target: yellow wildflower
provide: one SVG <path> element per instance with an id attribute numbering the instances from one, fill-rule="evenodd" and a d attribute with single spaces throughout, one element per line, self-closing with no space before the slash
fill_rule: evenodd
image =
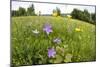
<path id="1" fill-rule="evenodd" d="M 75 28 L 75 31 L 80 32 L 82 30 L 79 28 Z"/>

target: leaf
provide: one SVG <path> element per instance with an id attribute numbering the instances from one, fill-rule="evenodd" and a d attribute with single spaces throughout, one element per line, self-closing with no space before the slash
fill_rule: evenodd
<path id="1" fill-rule="evenodd" d="M 56 48 L 57 53 L 63 56 L 64 56 L 64 48 L 62 48 L 58 46 Z"/>
<path id="2" fill-rule="evenodd" d="M 81 41 L 82 38 L 79 34 L 79 38 Z"/>
<path id="3" fill-rule="evenodd" d="M 39 54 L 39 56 L 43 61 L 43 56 Z"/>
<path id="4" fill-rule="evenodd" d="M 54 61 L 54 63 L 61 63 L 63 60 L 62 56 L 58 55 L 56 55 L 56 57 Z"/>
<path id="5" fill-rule="evenodd" d="M 65 48 L 68 48 L 68 45 L 67 44 L 62 46 Z"/>
<path id="6" fill-rule="evenodd" d="M 66 54 L 65 57 L 64 62 L 71 62 L 72 55 L 70 54 Z"/>
<path id="7" fill-rule="evenodd" d="M 40 59 L 38 63 L 41 64 L 42 64 L 42 61 Z"/>
<path id="8" fill-rule="evenodd" d="M 50 63 L 54 63 L 54 60 L 52 59 L 49 60 Z"/>

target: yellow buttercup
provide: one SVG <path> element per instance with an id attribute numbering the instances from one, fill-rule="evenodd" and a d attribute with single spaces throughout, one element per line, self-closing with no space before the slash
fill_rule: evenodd
<path id="1" fill-rule="evenodd" d="M 80 32 L 82 30 L 79 28 L 75 28 L 75 31 Z"/>

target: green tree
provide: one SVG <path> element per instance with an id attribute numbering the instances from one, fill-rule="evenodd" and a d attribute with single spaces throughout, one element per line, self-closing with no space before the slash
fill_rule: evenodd
<path id="1" fill-rule="evenodd" d="M 60 16 L 61 15 L 61 11 L 57 6 L 56 9 L 53 9 L 53 14 L 56 13 L 57 13 L 57 16 Z"/>
<path id="2" fill-rule="evenodd" d="M 58 14 L 59 17 L 61 14 L 61 10 L 57 7 L 56 6 L 56 10 Z"/>
<path id="3" fill-rule="evenodd" d="M 28 16 L 32 16 L 35 15 L 35 11 L 33 3 L 31 6 L 27 8 L 27 14 Z"/>
<path id="4" fill-rule="evenodd" d="M 84 9 L 84 11 L 82 11 L 78 9 L 74 8 L 76 9 L 73 9 L 72 14 L 71 12 L 72 18 L 73 18 L 85 21 L 93 24 L 96 24 L 94 23 L 96 19 L 95 18 L 95 14 L 91 14 L 87 11 L 89 10 Z"/>
<path id="5" fill-rule="evenodd" d="M 13 15 L 11 16 L 19 16 L 19 14 L 18 10 L 12 10 L 11 14 Z"/>
<path id="6" fill-rule="evenodd" d="M 57 12 L 54 8 L 53 11 L 53 13 L 56 13 Z"/>
<path id="7" fill-rule="evenodd" d="M 88 11 L 88 10 L 85 9 L 83 13 L 84 13 L 83 17 L 84 15 L 84 19 L 83 20 L 90 22 L 91 19 L 90 14 Z"/>
<path id="8" fill-rule="evenodd" d="M 93 22 L 96 22 L 96 14 L 94 13 L 92 13 L 91 16 Z"/>
<path id="9" fill-rule="evenodd" d="M 79 15 L 78 17 L 79 13 L 79 10 L 75 8 L 72 12 L 71 14 L 73 18 L 78 19 L 79 19 Z"/>
<path id="10" fill-rule="evenodd" d="M 26 15 L 26 11 L 25 8 L 19 7 L 19 8 L 18 12 L 19 16 L 25 16 Z"/>

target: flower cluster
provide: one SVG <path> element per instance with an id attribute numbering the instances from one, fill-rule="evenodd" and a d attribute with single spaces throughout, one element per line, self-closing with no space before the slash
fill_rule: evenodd
<path id="1" fill-rule="evenodd" d="M 52 27 L 50 24 L 45 24 L 43 27 L 43 31 L 48 35 L 53 32 Z M 48 51 L 48 57 L 50 58 L 55 56 L 56 54 L 56 52 L 54 48 L 49 48 Z M 58 44 L 62 43 L 61 42 L 61 39 L 59 38 L 54 38 L 53 41 L 53 43 Z M 36 29 L 31 31 L 35 34 L 39 34 L 40 32 Z"/>
<path id="2" fill-rule="evenodd" d="M 58 37 L 52 39 L 52 41 L 54 44 L 59 44 L 59 45 L 53 45 L 50 48 L 48 48 L 47 55 L 49 59 L 53 60 L 53 62 L 50 63 L 70 62 L 71 61 L 71 57 L 73 56 L 71 54 L 66 54 L 66 50 L 67 48 L 60 47 L 60 44 L 61 44 L 62 40 Z M 52 33 L 53 32 L 52 26 L 50 24 L 46 24 L 43 26 L 43 32 L 45 32 L 47 35 L 50 36 L 50 33 Z M 36 28 L 35 30 L 32 30 L 32 32 L 37 35 L 40 33 Z M 80 31 L 80 29 L 75 29 L 76 31 Z M 69 57 L 69 58 L 66 58 L 66 57 Z M 65 58 L 63 61 L 63 58 Z M 58 53 L 60 53 L 59 55 Z M 59 60 L 59 58 L 61 59 Z M 64 56 L 62 57 L 62 56 Z M 48 38 L 49 39 L 49 38 Z M 65 55 L 66 54 L 66 55 Z"/>
<path id="3" fill-rule="evenodd" d="M 50 24 L 45 24 L 43 28 L 43 31 L 46 32 L 47 36 L 48 35 L 53 32 L 52 27 Z M 53 48 L 49 48 L 48 51 L 48 57 L 51 58 L 55 57 L 56 53 L 56 50 Z M 60 38 L 57 38 L 53 39 L 53 42 L 56 44 L 60 44 L 61 43 L 61 39 Z"/>

